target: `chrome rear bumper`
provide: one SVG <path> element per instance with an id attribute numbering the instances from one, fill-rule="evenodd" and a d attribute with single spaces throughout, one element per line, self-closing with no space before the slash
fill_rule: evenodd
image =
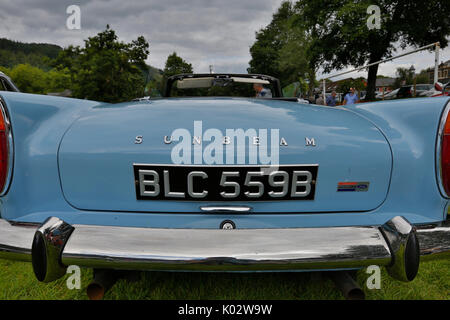
<path id="1" fill-rule="evenodd" d="M 441 253 L 448 253 L 450 249 L 450 225 L 448 221 L 440 228 L 416 230 L 403 217 L 396 217 L 382 226 L 364 227 L 295 228 L 283 229 L 244 229 L 228 230 L 196 229 L 160 229 L 80 225 L 72 226 L 57 218 L 50 218 L 38 229 L 29 226 L 15 225 L 0 219 L 0 258 L 28 261 L 32 261 L 35 273 L 39 280 L 47 282 L 56 279 L 64 274 L 66 266 L 75 265 L 86 267 L 137 270 L 237 271 L 314 270 L 359 268 L 371 265 L 386 266 L 393 277 L 405 281 L 412 280 L 417 272 L 419 260 L 419 252 L 418 237 L 420 244 L 420 253 L 424 255 Z"/>

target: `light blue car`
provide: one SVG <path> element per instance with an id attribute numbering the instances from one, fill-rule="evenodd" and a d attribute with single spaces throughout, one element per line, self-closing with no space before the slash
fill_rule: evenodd
<path id="1" fill-rule="evenodd" d="M 402 281 L 412 281 L 416 275 L 421 257 L 447 258 L 450 247 L 450 225 L 447 216 L 450 193 L 450 98 L 416 99 L 358 104 L 351 109 L 303 104 L 294 99 L 282 98 L 278 79 L 261 75 L 202 74 L 174 76 L 168 79 L 163 98 L 115 104 L 15 92 L 0 92 L 1 117 L 0 122 L 0 258 L 31 261 L 38 281 L 50 282 L 63 276 L 68 266 L 75 265 L 102 270 L 240 271 L 287 271 L 356 270 L 372 265 L 385 266 L 392 277 Z M 271 91 L 272 98 L 256 98 L 260 89 Z"/>

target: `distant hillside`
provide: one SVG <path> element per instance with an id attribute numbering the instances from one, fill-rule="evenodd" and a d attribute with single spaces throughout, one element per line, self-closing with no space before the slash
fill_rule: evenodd
<path id="1" fill-rule="evenodd" d="M 62 48 L 59 46 L 53 44 L 39 43 L 24 43 L 3 38 L 0 38 L 0 66 L 2 66 L 10 68 L 18 64 L 29 64 L 46 70 L 50 69 L 51 60 L 55 59 Z"/>
<path id="2" fill-rule="evenodd" d="M 58 54 L 62 49 L 60 46 L 52 44 L 42 43 L 24 43 L 3 38 L 0 38 L 0 49 L 16 52 L 21 52 L 27 55 L 32 53 L 36 54 L 40 54 L 48 57 L 52 59 L 56 58 Z"/>
<path id="3" fill-rule="evenodd" d="M 149 68 L 149 73 L 148 71 L 149 77 L 149 81 L 152 80 L 161 81 L 163 73 L 163 70 L 158 69 L 149 65 L 147 65 Z"/>

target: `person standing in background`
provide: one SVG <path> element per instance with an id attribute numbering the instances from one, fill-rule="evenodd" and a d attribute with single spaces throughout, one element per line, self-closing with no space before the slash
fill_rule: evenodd
<path id="1" fill-rule="evenodd" d="M 331 95 L 327 97 L 326 101 L 326 105 L 329 106 L 336 106 L 336 92 L 334 91 L 332 91 Z"/>
<path id="2" fill-rule="evenodd" d="M 323 95 L 319 95 L 316 100 L 315 103 L 315 104 L 319 105 L 323 105 L 325 104 L 324 102 Z"/>
<path id="3" fill-rule="evenodd" d="M 344 100 L 344 105 L 349 105 L 354 104 L 358 102 L 359 102 L 358 97 L 358 96 L 355 92 L 355 88 L 351 87 L 353 88 L 350 88 L 350 93 L 346 94 Z"/>

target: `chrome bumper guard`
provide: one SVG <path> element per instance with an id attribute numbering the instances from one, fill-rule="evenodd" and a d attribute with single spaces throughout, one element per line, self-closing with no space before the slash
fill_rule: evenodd
<path id="1" fill-rule="evenodd" d="M 164 229 L 79 225 L 70 225 L 55 217 L 50 217 L 39 228 L 18 224 L 12 224 L 0 218 L 0 258 L 16 260 L 31 261 L 38 280 L 46 282 L 52 281 L 64 275 L 67 266 L 74 265 L 85 267 L 132 270 L 212 271 L 260 271 L 348 269 L 359 268 L 371 265 L 386 266 L 390 275 L 398 280 L 411 281 L 417 273 L 420 255 L 446 256 L 450 249 L 450 225 L 449 220 L 439 227 L 416 230 L 404 217 L 396 217 L 379 227 L 350 227 L 218 230 L 208 229 Z"/>

